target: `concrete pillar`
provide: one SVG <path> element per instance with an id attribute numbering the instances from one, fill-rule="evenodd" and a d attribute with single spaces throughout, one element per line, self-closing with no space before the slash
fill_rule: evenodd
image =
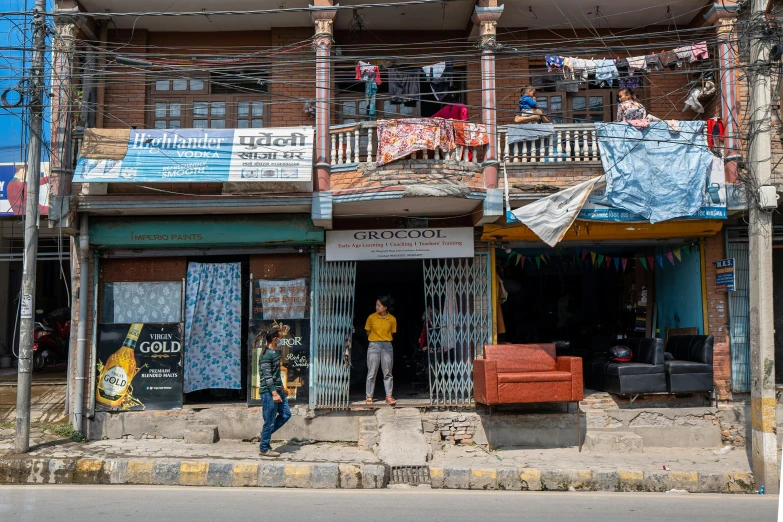
<path id="1" fill-rule="evenodd" d="M 755 482 L 769 493 L 779 493 L 779 477 L 777 453 L 773 294 L 772 241 L 772 213 L 761 206 L 756 190 L 760 187 L 771 184 L 771 143 L 770 139 L 772 71 L 773 66 L 769 64 L 769 39 L 762 37 L 770 27 L 764 16 L 767 0 L 752 0 L 752 18 L 745 30 L 749 32 L 751 44 L 750 63 L 761 64 L 747 74 L 750 87 L 750 100 L 749 121 L 742 123 L 749 137 L 748 170 L 746 174 L 754 182 L 746 185 L 749 209 L 750 320 L 751 408 L 752 462 Z"/>
<path id="2" fill-rule="evenodd" d="M 311 11 L 311 19 L 315 26 L 314 46 L 316 53 L 316 181 L 315 191 L 328 191 L 330 187 L 330 140 L 329 131 L 330 125 L 331 85 L 330 62 L 331 46 L 333 42 L 333 23 L 338 11 L 332 7 L 332 0 L 321 0 L 315 2 L 316 11 Z"/>
<path id="3" fill-rule="evenodd" d="M 0 261 L 0 341 L 6 344 L 9 355 L 12 349 L 10 342 L 9 333 L 13 327 L 13 324 L 9 325 L 7 323 L 8 311 L 9 303 L 14 301 L 9 294 L 10 286 L 10 262 L 4 261 Z M 4 254 L 11 253 L 10 242 L 7 238 L 0 238 L 0 253 Z"/>
<path id="4" fill-rule="evenodd" d="M 479 45 L 482 50 L 481 65 L 482 89 L 482 121 L 486 125 L 489 143 L 483 165 L 485 187 L 489 189 L 497 189 L 498 177 L 498 159 L 497 146 L 498 142 L 495 85 L 495 55 L 494 50 L 497 46 L 496 30 L 498 21 L 503 11 L 503 6 L 497 6 L 497 0 L 479 0 L 478 5 L 474 8 L 473 23 L 480 28 L 480 40 Z"/>

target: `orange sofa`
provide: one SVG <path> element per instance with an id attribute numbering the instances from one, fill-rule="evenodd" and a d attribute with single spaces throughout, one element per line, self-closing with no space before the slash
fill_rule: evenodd
<path id="1" fill-rule="evenodd" d="M 474 382 L 474 396 L 475 402 L 490 406 L 504 404 L 566 402 L 575 402 L 583 399 L 583 378 L 581 357 L 556 357 L 555 344 L 539 344 L 517 345 L 484 345 L 484 359 L 473 360 Z"/>

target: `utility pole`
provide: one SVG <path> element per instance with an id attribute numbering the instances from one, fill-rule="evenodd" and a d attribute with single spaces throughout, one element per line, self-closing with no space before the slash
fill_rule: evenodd
<path id="1" fill-rule="evenodd" d="M 763 209 L 757 191 L 760 187 L 771 184 L 771 66 L 769 62 L 769 46 L 768 23 L 765 18 L 767 0 L 752 0 L 750 37 L 751 41 L 750 87 L 749 158 L 749 176 L 753 182 L 747 186 L 749 209 L 750 320 L 751 406 L 752 461 L 754 477 L 757 487 L 765 486 L 765 493 L 779 493 L 779 480 L 777 454 L 773 309 L 772 238 L 772 214 Z"/>
<path id="2" fill-rule="evenodd" d="M 20 338 L 18 370 L 15 449 L 17 453 L 29 452 L 31 393 L 33 354 L 36 275 L 38 237 L 38 204 L 40 179 L 42 127 L 44 106 L 43 102 L 46 28 L 43 14 L 46 9 L 45 0 L 36 0 L 33 19 L 34 51 L 31 72 L 31 87 L 28 101 L 31 113 L 30 134 L 26 178 L 26 188 L 27 192 L 24 228 L 24 251 L 21 308 Z"/>

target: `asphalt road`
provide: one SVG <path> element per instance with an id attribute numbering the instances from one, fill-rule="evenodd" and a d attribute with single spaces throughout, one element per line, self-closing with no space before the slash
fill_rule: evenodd
<path id="1" fill-rule="evenodd" d="M 24 522 L 29 521 L 85 522 L 90 521 L 193 522 L 197 521 L 266 522 L 358 521 L 362 522 L 443 521 L 497 522 L 526 520 L 543 521 L 594 522 L 743 521 L 764 522 L 777 520 L 778 497 L 770 495 L 712 495 L 632 493 L 438 491 L 419 489 L 369 491 L 333 490 L 127 486 L 0 486 L 0 521 Z"/>

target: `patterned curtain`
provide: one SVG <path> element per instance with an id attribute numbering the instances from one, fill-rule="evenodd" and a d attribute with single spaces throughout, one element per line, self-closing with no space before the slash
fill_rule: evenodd
<path id="1" fill-rule="evenodd" d="M 189 263 L 187 273 L 184 366 L 184 393 L 205 389 L 241 389 L 241 263 Z"/>
<path id="2" fill-rule="evenodd" d="M 181 321 L 181 282 L 119 282 L 117 283 L 106 283 L 104 290 L 104 323 L 177 323 Z"/>

